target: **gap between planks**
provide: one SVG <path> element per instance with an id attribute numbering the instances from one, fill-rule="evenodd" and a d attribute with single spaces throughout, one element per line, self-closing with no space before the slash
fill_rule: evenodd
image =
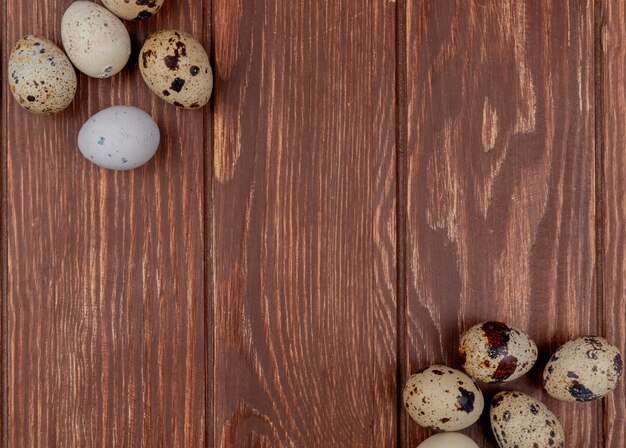
<path id="1" fill-rule="evenodd" d="M 396 103 L 397 111 L 396 118 L 397 122 L 396 137 L 396 179 L 397 185 L 396 192 L 397 196 L 396 211 L 396 250 L 397 284 L 396 288 L 397 298 L 397 322 L 396 333 L 397 341 L 396 358 L 397 362 L 396 383 L 396 447 L 405 447 L 407 423 L 404 413 L 402 393 L 407 370 L 406 338 L 407 324 L 407 287 L 406 268 L 407 250 L 406 245 L 408 196 L 407 165 L 406 161 L 408 126 L 407 87 L 406 85 L 407 67 L 406 34 L 407 12 L 406 0 L 398 0 L 396 4 L 396 90 L 397 94 Z"/>
<path id="2" fill-rule="evenodd" d="M 603 136 L 605 129 L 605 115 L 604 92 L 605 70 L 604 63 L 605 51 L 603 43 L 603 35 L 605 26 L 606 0 L 594 0 L 594 74 L 595 146 L 595 211 L 596 215 L 595 226 L 596 274 L 597 332 L 606 337 L 606 331 L 604 323 L 604 272 L 603 268 L 604 258 L 604 215 L 603 186 L 604 154 L 605 150 Z M 606 400 L 602 400 L 600 412 L 597 417 L 598 425 L 598 437 L 601 442 L 601 446 L 606 447 L 607 415 L 607 407 Z"/>

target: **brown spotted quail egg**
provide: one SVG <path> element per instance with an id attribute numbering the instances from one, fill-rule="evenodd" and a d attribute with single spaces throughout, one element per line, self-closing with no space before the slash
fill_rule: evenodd
<path id="1" fill-rule="evenodd" d="M 484 407 L 484 401 L 482 393 L 468 376 L 457 370 L 441 365 L 433 365 L 409 378 L 403 392 L 404 403 L 408 413 L 418 425 L 442 431 L 457 431 L 465 428 L 477 421 Z"/>
<path id="2" fill-rule="evenodd" d="M 485 322 L 474 326 L 461 336 L 459 350 L 464 370 L 473 378 L 478 381 L 488 383 L 495 383 L 515 380 L 529 371 L 536 362 L 538 354 L 537 346 L 529 336 L 522 331 L 500 322 Z"/>
<path id="3" fill-rule="evenodd" d="M 181 108 L 192 109 L 201 107 L 207 104 L 211 95 L 213 84 L 213 77 L 208 55 L 200 43 L 189 34 L 181 31 L 169 29 L 153 33 L 144 44 L 139 57 L 140 70 L 143 78 L 150 88 L 161 98 L 167 102 Z"/>
<path id="4" fill-rule="evenodd" d="M 623 368 L 622 356 L 618 348 L 604 338 L 587 336 L 570 341 L 559 348 L 550 359 L 544 370 L 544 387 L 551 396 L 557 399 L 570 402 L 586 402 L 603 397 L 616 388 L 621 377 Z"/>
<path id="5" fill-rule="evenodd" d="M 164 2 L 164 0 L 102 0 L 103 5 L 120 18 L 128 20 L 144 20 L 150 18 L 160 9 Z"/>
<path id="6" fill-rule="evenodd" d="M 123 23 L 113 14 L 105 8 L 90 1 L 75 1 L 66 11 L 63 17 L 61 28 L 63 45 L 68 56 L 77 69 L 89 76 L 97 78 L 107 78 L 116 74 L 122 70 L 126 64 L 131 53 L 131 44 L 129 35 Z"/>
<path id="7" fill-rule="evenodd" d="M 490 410 L 490 421 L 493 432 L 500 448 L 532 448 L 545 447 L 564 448 L 564 431 L 556 416 L 541 402 L 523 393 L 506 391 L 498 393 L 492 400 Z"/>
<path id="8" fill-rule="evenodd" d="M 478 445 L 468 437 L 459 433 L 440 433 L 429 438 L 419 445 L 418 448 L 478 448 Z"/>
<path id="9" fill-rule="evenodd" d="M 8 64 L 9 83 L 12 93 L 22 107 L 32 112 L 40 114 L 53 114 L 64 110 L 72 101 L 75 95 L 77 87 L 77 80 L 75 70 L 63 51 L 52 42 L 44 37 L 31 35 L 23 38 L 18 41 L 11 53 Z"/>

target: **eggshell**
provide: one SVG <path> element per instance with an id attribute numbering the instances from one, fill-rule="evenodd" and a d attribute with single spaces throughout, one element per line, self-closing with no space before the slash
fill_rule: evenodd
<path id="1" fill-rule="evenodd" d="M 471 377 L 478 381 L 488 383 L 495 383 L 515 380 L 529 371 L 536 362 L 538 354 L 537 346 L 529 336 L 522 331 L 501 322 L 485 322 L 474 326 L 462 335 L 459 347 L 459 351 L 464 369 Z"/>
<path id="2" fill-rule="evenodd" d="M 160 9 L 164 2 L 164 0 L 102 0 L 103 5 L 120 18 L 128 20 L 144 20 L 150 18 Z"/>
<path id="3" fill-rule="evenodd" d="M 139 57 L 139 64 L 142 77 L 151 89 L 161 98 L 169 103 L 182 108 L 192 109 L 201 107 L 207 104 L 211 96 L 213 85 L 213 77 L 208 55 L 202 45 L 189 34 L 182 31 L 167 29 L 152 34 L 144 44 Z"/>
<path id="4" fill-rule="evenodd" d="M 419 445 L 418 448 L 478 448 L 478 445 L 468 437 L 459 433 L 440 433 L 429 438 Z"/>
<path id="5" fill-rule="evenodd" d="M 443 431 L 457 431 L 465 428 L 477 421 L 484 407 L 484 401 L 482 393 L 468 376 L 457 370 L 441 365 L 434 365 L 410 377 L 404 389 L 403 396 L 406 409 L 415 422 L 421 426 Z"/>
<path id="6" fill-rule="evenodd" d="M 492 400 L 490 410 L 490 420 L 492 429 L 500 448 L 530 448 L 545 447 L 564 448 L 564 429 L 554 414 L 541 402 L 525 394 L 518 392 L 505 391 L 497 394 Z"/>
<path id="7" fill-rule="evenodd" d="M 89 76 L 97 78 L 107 78 L 120 72 L 128 61 L 131 51 L 131 43 L 129 35 L 123 23 L 112 13 L 105 8 L 95 3 L 88 1 L 75 1 L 66 11 L 63 17 L 61 27 L 63 44 L 68 56 L 72 62 L 80 71 Z"/>
<path id="8" fill-rule="evenodd" d="M 148 162 L 154 155 L 159 145 L 160 139 L 160 133 L 158 127 L 150 115 L 140 109 L 130 106 L 114 106 L 97 113 L 82 126 L 78 136 L 78 145 L 85 158 L 102 167 L 114 170 L 128 170 L 136 168 Z"/>
<path id="9" fill-rule="evenodd" d="M 49 40 L 41 36 L 29 35 L 19 40 L 16 44 L 11 53 L 8 64 L 9 84 L 12 93 L 22 107 L 34 113 L 47 115 L 57 113 L 63 110 L 73 101 L 77 87 L 77 81 L 76 74 L 72 65 L 62 50 Z"/>
<path id="10" fill-rule="evenodd" d="M 623 369 L 622 356 L 618 348 L 605 339 L 600 337 L 587 336 L 570 341 L 560 347 L 550 359 L 544 370 L 544 386 L 546 390 L 552 397 L 569 402 L 585 402 L 601 398 L 617 388 Z"/>

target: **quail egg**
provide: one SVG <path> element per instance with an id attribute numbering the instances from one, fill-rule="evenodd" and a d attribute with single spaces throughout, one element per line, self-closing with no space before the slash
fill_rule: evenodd
<path id="1" fill-rule="evenodd" d="M 530 448 L 545 447 L 564 448 L 564 431 L 556 416 L 542 403 L 530 396 L 519 392 L 504 391 L 499 393 L 493 398 L 490 408 L 490 421 L 493 432 L 500 448 Z"/>
<path id="2" fill-rule="evenodd" d="M 457 370 L 441 365 L 433 365 L 409 378 L 403 392 L 404 403 L 407 411 L 414 421 L 421 426 L 443 431 L 456 431 L 468 427 L 478 420 L 484 406 L 484 401 L 482 393 L 468 376 Z"/>
<path id="3" fill-rule="evenodd" d="M 73 101 L 77 87 L 77 80 L 75 70 L 63 51 L 52 42 L 44 37 L 29 35 L 19 40 L 16 44 L 11 53 L 8 64 L 9 85 L 12 93 L 22 107 L 32 112 L 40 114 L 55 114 L 65 109 Z"/>
<path id="4" fill-rule="evenodd" d="M 554 398 L 569 402 L 585 402 L 601 398 L 608 394 L 616 388 L 621 377 L 623 369 L 622 356 L 618 348 L 605 339 L 600 337 L 587 336 L 570 341 L 559 348 L 550 359 L 544 370 L 544 386 L 547 392 Z"/>
<path id="5" fill-rule="evenodd" d="M 129 35 L 124 25 L 117 17 L 104 7 L 90 1 L 75 1 L 66 11 L 63 17 L 61 28 L 63 44 L 69 58 L 80 71 L 89 76 L 97 78 L 107 78 L 116 74 L 122 70 L 126 64 L 131 53 L 131 43 Z"/>
<path id="6" fill-rule="evenodd" d="M 139 66 L 143 78 L 153 92 L 165 101 L 178 107 L 190 109 L 198 108 L 207 104 L 211 96 L 213 84 L 213 77 L 208 55 L 200 43 L 189 34 L 182 31 L 167 29 L 152 34 L 144 44 L 139 57 Z"/>
<path id="7" fill-rule="evenodd" d="M 159 145 L 160 139 L 160 133 L 158 127 L 150 115 L 140 109 L 130 106 L 113 106 L 94 115 L 82 126 L 78 136 L 78 146 L 84 157 L 99 166 L 114 170 L 128 170 L 136 168 L 148 162 L 154 155 Z"/>
<path id="8" fill-rule="evenodd" d="M 144 20 L 150 18 L 160 9 L 164 2 L 164 0 L 102 0 L 103 5 L 120 18 L 128 20 Z"/>
<path id="9" fill-rule="evenodd" d="M 538 354 L 537 346 L 526 333 L 504 323 L 491 321 L 475 325 L 462 335 L 459 348 L 463 368 L 471 377 L 478 381 L 488 383 L 495 383 L 515 380 L 529 371 L 536 362 Z"/>
<path id="10" fill-rule="evenodd" d="M 478 448 L 478 445 L 468 437 L 459 433 L 440 433 L 429 438 L 420 444 L 417 448 Z"/>

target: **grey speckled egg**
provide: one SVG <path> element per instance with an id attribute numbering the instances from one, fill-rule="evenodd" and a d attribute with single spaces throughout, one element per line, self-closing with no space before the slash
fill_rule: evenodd
<path id="1" fill-rule="evenodd" d="M 144 44 L 139 56 L 139 64 L 142 77 L 151 89 L 161 98 L 169 103 L 182 108 L 192 109 L 201 107 L 207 104 L 211 96 L 213 85 L 213 77 L 208 55 L 202 45 L 189 34 L 181 31 L 169 29 L 153 33 Z"/>
<path id="2" fill-rule="evenodd" d="M 102 167 L 114 170 L 128 170 L 136 168 L 148 162 L 154 155 L 159 145 L 160 139 L 160 133 L 158 127 L 150 115 L 140 109 L 130 106 L 114 106 L 97 113 L 82 126 L 78 136 L 78 145 L 85 158 Z"/>
<path id="3" fill-rule="evenodd" d="M 409 378 L 403 392 L 404 403 L 407 411 L 414 421 L 421 426 L 443 431 L 457 431 L 465 428 L 477 421 L 484 407 L 484 401 L 482 393 L 468 376 L 457 370 L 441 365 L 433 365 Z"/>
<path id="4" fill-rule="evenodd" d="M 66 11 L 63 17 L 61 28 L 63 45 L 68 56 L 77 69 L 89 76 L 97 78 L 107 78 L 116 74 L 122 70 L 128 61 L 131 51 L 131 43 L 129 35 L 123 23 L 113 14 L 105 8 L 90 1 L 75 1 Z"/>
<path id="5" fill-rule="evenodd" d="M 144 20 L 150 18 L 160 9 L 164 2 L 164 0 L 102 0 L 104 6 L 120 18 L 128 20 Z"/>
<path id="6" fill-rule="evenodd" d="M 562 426 L 554 414 L 541 402 L 523 393 L 506 391 L 498 393 L 492 400 L 490 410 L 490 420 L 492 429 L 500 448 L 532 448 L 545 447 L 564 448 L 564 432 Z"/>
<path id="7" fill-rule="evenodd" d="M 418 448 L 478 448 L 478 445 L 468 437 L 459 433 L 440 433 L 429 438 L 419 445 Z"/>
<path id="8" fill-rule="evenodd" d="M 524 332 L 500 322 L 484 322 L 473 327 L 463 334 L 460 341 L 459 350 L 464 370 L 473 378 L 478 381 L 488 383 L 495 383 L 515 380 L 529 371 L 536 362 L 538 354 L 537 346 L 531 338 Z"/>
<path id="9" fill-rule="evenodd" d="M 623 368 L 622 356 L 618 348 L 605 339 L 600 337 L 587 336 L 567 342 L 556 351 L 547 364 L 544 371 L 544 387 L 551 396 L 560 400 L 571 402 L 585 402 L 600 398 L 612 391 L 616 388 L 621 377 Z"/>
<path id="10" fill-rule="evenodd" d="M 57 113 L 63 110 L 73 101 L 77 87 L 77 80 L 74 68 L 62 50 L 49 40 L 40 36 L 26 36 L 18 41 L 11 53 L 8 64 L 8 78 L 11 91 L 21 106 L 32 112 L 47 115 Z"/>

